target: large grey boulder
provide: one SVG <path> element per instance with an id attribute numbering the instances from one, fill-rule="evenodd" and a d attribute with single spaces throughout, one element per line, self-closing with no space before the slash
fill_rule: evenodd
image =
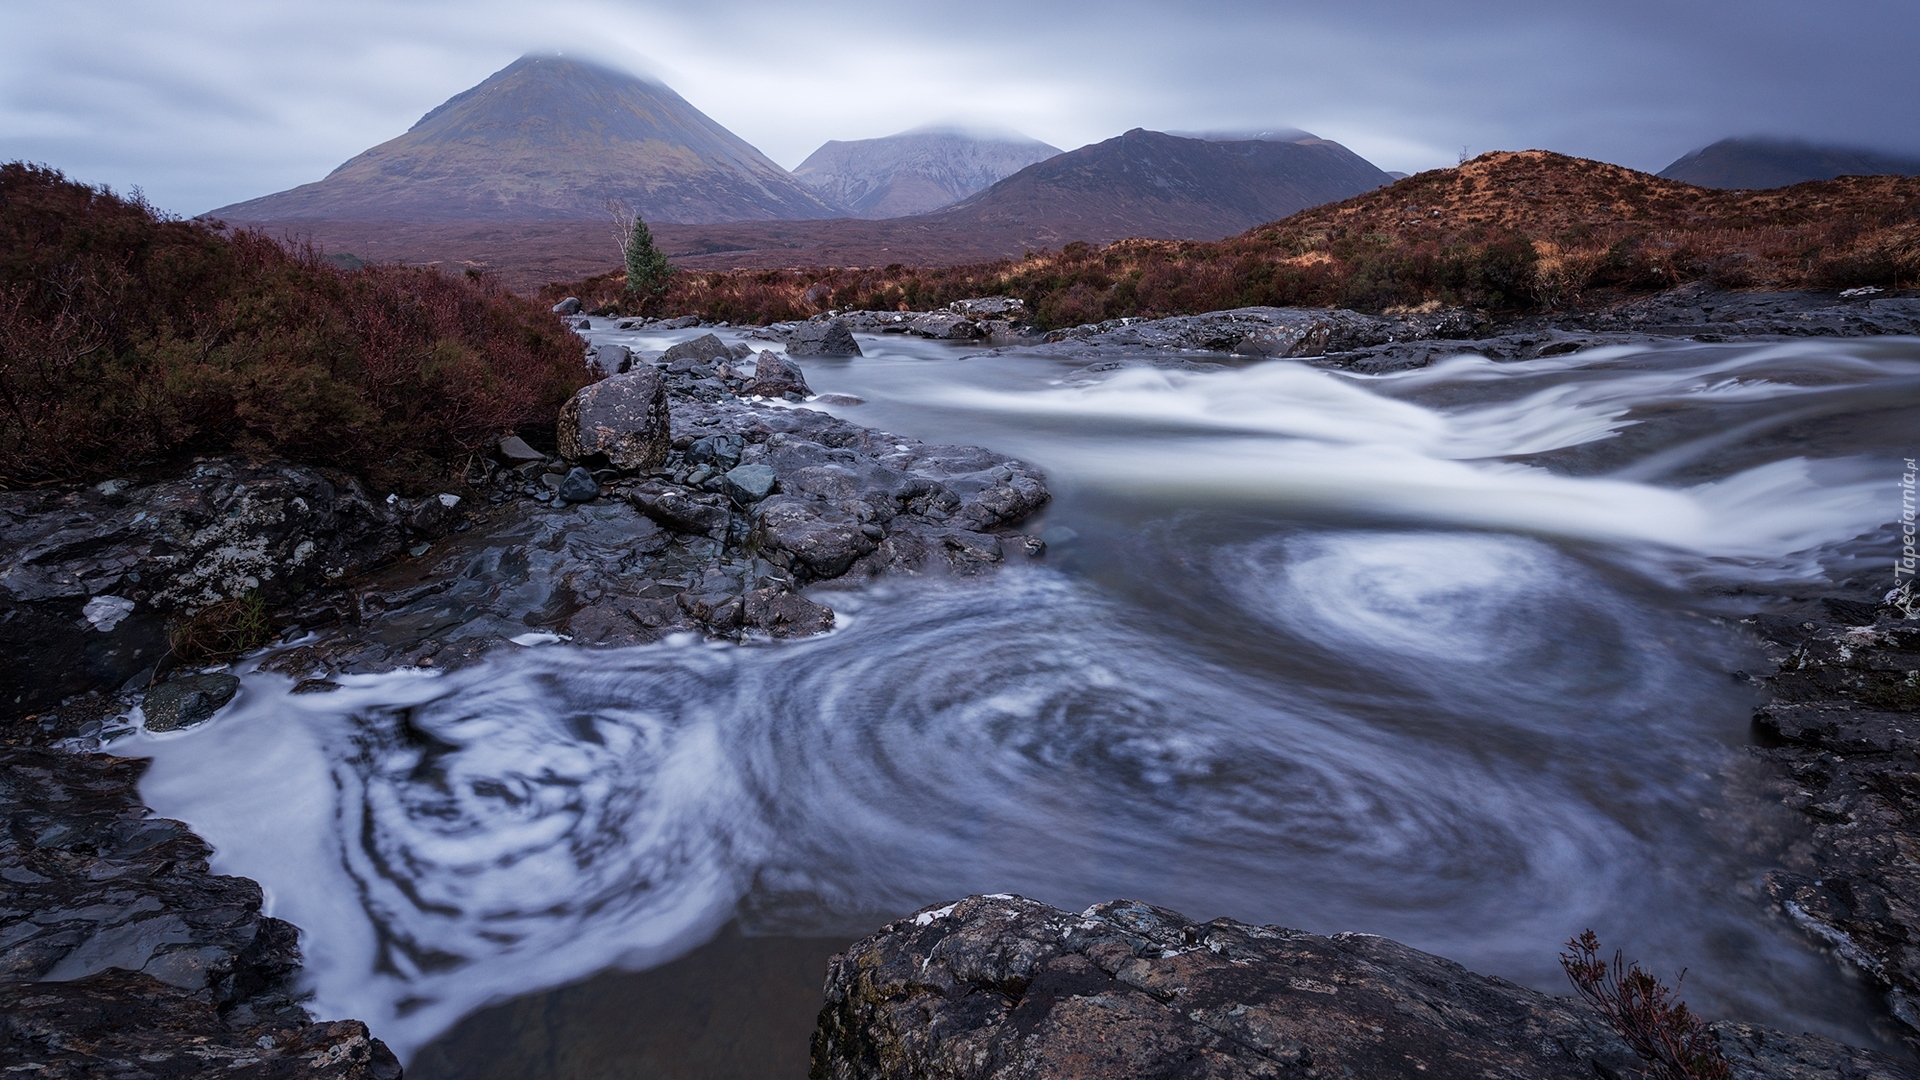
<path id="1" fill-rule="evenodd" d="M 733 352 L 716 335 L 709 333 L 699 337 L 678 343 L 667 349 L 662 358 L 662 362 L 669 365 L 681 360 L 691 360 L 699 362 L 707 362 L 731 358 Z"/>
<path id="2" fill-rule="evenodd" d="M 557 427 L 557 438 L 560 454 L 574 463 L 603 459 L 610 467 L 626 472 L 642 471 L 664 464 L 671 449 L 670 422 L 665 387 L 658 370 L 647 364 L 623 374 L 615 375 L 581 389 L 563 406 Z"/>
<path id="3" fill-rule="evenodd" d="M 551 309 L 553 313 L 564 316 L 570 316 L 578 314 L 582 309 L 582 302 L 577 297 L 567 297 L 554 305 Z"/>
<path id="4" fill-rule="evenodd" d="M 758 396 L 776 398 L 788 396 L 807 397 L 811 392 L 799 367 L 778 354 L 768 351 L 762 351 L 757 358 L 754 378 L 740 391 L 745 396 Z"/>
<path id="5" fill-rule="evenodd" d="M 838 318 L 802 323 L 794 328 L 786 342 L 786 353 L 796 356 L 859 356 L 863 354 L 846 323 Z"/>
<path id="6" fill-rule="evenodd" d="M 1125 1080 L 1262 1077 L 1481 1080 L 1490 1077 L 1578 1080 L 1639 1076 L 1647 1068 L 1595 1012 L 1575 1002 L 1470 971 L 1457 963 L 1376 936 L 1358 934 L 1323 935 L 1221 919 L 1198 924 L 1168 910 L 1122 899 L 1073 914 L 1016 896 L 975 896 L 894 922 L 832 960 L 812 1052 L 812 1076 L 829 1080 Z M 1823 1038 L 1720 1022 L 1710 1026 L 1735 1080 L 1893 1080 L 1914 1075 L 1904 1062 Z"/>
<path id="7" fill-rule="evenodd" d="M 966 319 L 973 320 L 995 320 L 1024 321 L 1029 313 L 1023 300 L 1011 297 L 999 296 L 986 298 L 975 298 L 956 301 L 948 305 L 948 310 Z"/>

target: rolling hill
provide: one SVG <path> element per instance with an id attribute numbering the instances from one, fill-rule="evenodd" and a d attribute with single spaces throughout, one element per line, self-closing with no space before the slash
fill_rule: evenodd
<path id="1" fill-rule="evenodd" d="M 1848 175 L 1920 175 L 1920 159 L 1900 157 L 1866 149 L 1818 145 L 1798 141 L 1758 138 L 1725 139 L 1681 157 L 1659 173 L 1660 177 L 1709 188 L 1743 190 L 1771 189 L 1809 181 L 1826 180 Z"/>

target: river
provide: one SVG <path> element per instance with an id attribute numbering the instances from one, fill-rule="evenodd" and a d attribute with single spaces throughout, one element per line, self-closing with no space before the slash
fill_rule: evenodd
<path id="1" fill-rule="evenodd" d="M 1687 968 L 1683 995 L 1698 1011 L 1882 1046 L 1875 996 L 1769 907 L 1758 882 L 1802 827 L 1766 799 L 1746 754 L 1759 658 L 1736 621 L 1781 595 L 1889 585 L 1901 461 L 1920 450 L 1920 341 L 1899 338 L 1613 348 L 1514 364 L 1461 357 L 1400 375 L 1356 376 L 1284 360 L 1088 371 L 1090 357 L 1046 345 L 992 350 L 890 336 L 862 339 L 866 357 L 803 361 L 813 390 L 863 399 L 824 407 L 855 422 L 920 439 L 984 445 L 1037 463 L 1056 497 L 1035 523 L 1047 553 L 981 580 L 906 579 L 812 591 L 839 614 L 839 628 L 816 640 L 736 645 L 677 640 L 617 652 L 510 646 L 474 668 L 347 677 L 337 693 L 291 695 L 289 679 L 251 672 L 235 705 L 201 728 L 120 744 L 156 761 L 141 790 L 157 812 L 185 820 L 217 847 L 215 869 L 260 880 L 272 913 L 300 925 L 315 1012 L 364 1019 L 423 1075 L 495 1075 L 476 1062 L 520 1046 L 515 1075 L 583 1076 L 641 1061 L 657 1075 L 802 1075 L 823 957 L 840 943 L 925 904 L 979 892 L 1015 892 L 1067 908 L 1128 896 L 1203 917 L 1381 934 L 1543 990 L 1566 992 L 1555 952 L 1586 927 L 1667 978 Z M 672 338 L 597 330 L 595 337 L 658 350 Z"/>

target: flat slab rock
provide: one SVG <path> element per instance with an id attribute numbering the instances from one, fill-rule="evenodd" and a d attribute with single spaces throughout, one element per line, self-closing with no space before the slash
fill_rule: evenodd
<path id="1" fill-rule="evenodd" d="M 300 961 L 295 927 L 261 914 L 262 892 L 253 881 L 209 873 L 210 847 L 179 822 L 151 817 L 136 791 L 145 762 L 63 752 L 20 743 L 13 729 L 0 749 L 0 806 L 6 810 L 0 838 L 0 1036 L 0 1070 L 10 1075 L 150 1077 L 227 1076 L 394 1080 L 400 1069 L 392 1054 L 356 1021 L 315 1024 L 288 996 L 286 982 Z"/>
<path id="2" fill-rule="evenodd" d="M 811 1059 L 815 1080 L 955 1080 L 1297 1077 L 1459 1080 L 1510 1077 L 1620 1080 L 1641 1075 L 1643 1065 L 1598 1016 L 1578 1004 L 1493 978 L 1383 938 L 1349 933 L 1330 937 L 1221 919 L 1199 924 L 1165 909 L 1122 899 L 1075 914 L 1016 896 L 974 896 L 891 924 L 832 960 Z M 1907 1064 L 1825 1039 L 1720 1022 L 1712 1027 L 1737 1080 L 1913 1077 Z"/>
<path id="3" fill-rule="evenodd" d="M 1776 669 L 1763 681 L 1774 699 L 1756 710 L 1755 725 L 1772 744 L 1751 751 L 1781 769 L 1780 799 L 1788 808 L 1803 816 L 1812 833 L 1805 864 L 1769 872 L 1766 888 L 1787 916 L 1885 988 L 1891 1013 L 1908 1028 L 1908 1041 L 1920 1044 L 1920 913 L 1913 905 L 1920 892 L 1920 868 L 1913 855 L 1920 845 L 1920 621 L 1889 605 L 1834 598 L 1801 613 L 1760 615 L 1750 619 Z"/>

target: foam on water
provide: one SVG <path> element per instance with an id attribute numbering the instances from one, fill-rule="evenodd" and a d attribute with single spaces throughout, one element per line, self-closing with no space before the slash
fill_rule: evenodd
<path id="1" fill-rule="evenodd" d="M 1717 772 L 1736 767 L 1752 698 L 1727 679 L 1738 644 L 1637 572 L 1681 562 L 1733 578 L 1809 574 L 1893 517 L 1883 451 L 1840 432 L 1819 455 L 1794 440 L 1702 474 L 1721 416 L 1756 433 L 1781 416 L 1836 416 L 1838 395 L 1867 393 L 1895 410 L 1916 401 L 1914 352 L 1879 343 L 1837 357 L 1802 346 L 1560 358 L 1519 366 L 1460 359 L 1426 371 L 1363 380 L 1281 362 L 1213 373 L 1131 371 L 1087 388 L 967 364 L 819 368 L 876 402 L 906 399 L 942 378 L 941 415 L 975 417 L 977 443 L 1014 446 L 1047 468 L 1064 504 L 1051 514 L 1085 534 L 1053 567 L 1014 567 L 984 581 L 896 583 L 828 593 L 842 627 L 820 640 L 736 647 L 679 642 L 612 652 L 509 647 L 475 669 L 349 678 L 336 693 L 295 695 L 284 678 L 251 672 L 235 705 L 200 729 L 139 738 L 129 751 L 155 757 L 143 794 L 214 842 L 217 868 L 261 880 L 273 912 L 305 929 L 306 979 L 321 1015 L 361 1017 L 405 1055 L 478 1006 L 617 966 L 648 967 L 690 949 L 731 916 L 763 931 L 840 932 L 971 892 L 1019 892 L 1070 908 L 1127 895 L 1209 916 L 1388 934 L 1486 970 L 1556 988 L 1556 944 L 1590 925 L 1666 970 L 1690 966 L 1689 998 L 1708 1011 L 1861 1038 L 1863 1005 L 1828 962 L 1753 895 Z M 1594 474 L 1521 460 L 1706 415 Z M 1618 474 L 1661 454 L 1694 461 L 1686 484 Z M 1119 521 L 1083 507 L 1128 506 Z"/>

